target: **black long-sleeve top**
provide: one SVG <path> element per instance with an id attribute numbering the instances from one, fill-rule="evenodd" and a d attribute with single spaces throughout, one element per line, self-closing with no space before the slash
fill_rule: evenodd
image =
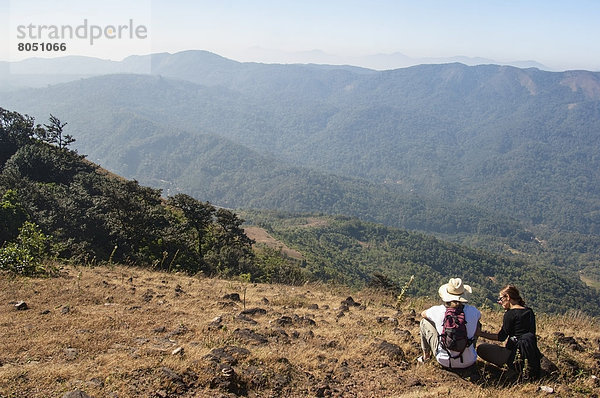
<path id="1" fill-rule="evenodd" d="M 499 341 L 504 341 L 507 337 L 512 336 L 519 337 L 527 333 L 532 333 L 535 337 L 536 331 L 535 315 L 532 310 L 527 307 L 523 309 L 510 309 L 505 312 L 503 319 L 503 324 L 498 336 Z"/>

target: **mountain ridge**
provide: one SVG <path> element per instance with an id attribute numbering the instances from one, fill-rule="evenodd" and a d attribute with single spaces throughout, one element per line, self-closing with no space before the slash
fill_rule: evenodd
<path id="1" fill-rule="evenodd" d="M 542 240 L 559 233 L 580 234 L 586 242 L 596 240 L 600 229 L 600 198 L 597 190 L 600 166 L 594 149 L 599 147 L 600 112 L 597 95 L 598 73 L 577 71 L 553 72 L 492 65 L 472 67 L 459 64 L 427 65 L 381 72 L 306 65 L 268 65 L 235 63 L 210 53 L 180 54 L 177 63 L 187 57 L 210 58 L 196 69 L 194 61 L 176 70 L 195 74 L 195 83 L 163 76 L 121 75 L 98 77 L 46 88 L 3 95 L 3 102 L 16 109 L 42 117 L 49 111 L 60 116 L 83 134 L 80 143 L 89 140 L 89 147 L 83 150 L 93 159 L 105 163 L 96 150 L 104 147 L 104 156 L 121 152 L 129 145 L 136 146 L 144 129 L 161 134 L 147 122 L 160 126 L 168 135 L 177 133 L 217 135 L 270 158 L 320 173 L 361 180 L 385 186 L 384 192 L 395 192 L 454 206 L 473 206 L 500 215 L 511 215 Z M 234 184 L 227 188 L 227 178 L 213 185 L 216 193 L 238 192 Z M 587 244 L 581 253 L 597 259 L 599 250 Z M 305 178 L 293 190 L 306 189 L 315 179 Z M 121 126 L 138 121 L 141 127 L 137 131 Z M 123 123 L 111 125 L 101 120 L 123 118 Z M 313 199 L 318 204 L 328 195 L 322 192 Z M 349 211 L 346 206 L 326 210 L 337 212 Z M 212 76 L 197 72 L 213 68 Z M 281 198 L 293 196 L 290 192 L 280 191 Z M 213 61 L 228 67 L 211 67 Z M 155 174 L 154 180 L 170 180 Z M 164 53 L 161 63 L 172 57 Z M 166 169 L 180 167 L 171 162 Z M 265 202 L 259 194 L 253 200 Z M 230 181 L 246 181 L 238 176 Z M 306 211 L 315 209 L 293 208 Z"/>

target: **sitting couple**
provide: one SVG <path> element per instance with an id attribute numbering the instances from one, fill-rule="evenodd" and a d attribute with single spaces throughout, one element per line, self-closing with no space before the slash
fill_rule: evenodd
<path id="1" fill-rule="evenodd" d="M 500 291 L 498 302 L 505 310 L 502 326 L 497 334 L 482 331 L 480 322 L 481 314 L 477 308 L 467 303 L 472 291 L 471 287 L 464 284 L 460 278 L 451 278 L 449 282 L 441 286 L 438 291 L 443 303 L 423 311 L 420 326 L 421 343 L 423 354 L 417 361 L 423 362 L 434 356 L 442 366 L 450 368 L 467 368 L 475 363 L 478 355 L 483 359 L 501 368 L 505 365 L 518 371 L 518 363 L 515 359 L 518 350 L 522 359 L 527 359 L 531 377 L 539 377 L 541 355 L 537 347 L 535 317 L 533 311 L 526 306 L 517 288 L 509 284 Z M 508 340 L 504 347 L 493 344 L 481 344 L 476 348 L 477 337 L 500 341 Z"/>

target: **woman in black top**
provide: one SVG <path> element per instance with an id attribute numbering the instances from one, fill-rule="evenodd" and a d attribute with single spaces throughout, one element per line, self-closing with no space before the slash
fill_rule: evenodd
<path id="1" fill-rule="evenodd" d="M 502 329 L 497 333 L 491 333 L 478 330 L 478 336 L 492 340 L 503 341 L 509 339 L 504 347 L 493 344 L 480 344 L 477 348 L 477 353 L 479 357 L 500 367 L 506 364 L 510 367 L 520 370 L 523 365 L 522 360 L 526 359 L 530 377 L 539 377 L 541 354 L 537 346 L 535 315 L 531 309 L 527 307 L 518 290 L 515 286 L 509 285 L 501 290 L 498 301 L 506 311 L 503 318 Z M 519 355 L 516 362 L 517 350 Z"/>

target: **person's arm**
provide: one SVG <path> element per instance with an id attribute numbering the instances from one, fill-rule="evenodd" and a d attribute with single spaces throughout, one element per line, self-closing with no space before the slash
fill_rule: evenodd
<path id="1" fill-rule="evenodd" d="M 423 310 L 421 313 L 421 317 L 424 318 L 428 318 L 427 315 L 427 310 Z"/>
<path id="2" fill-rule="evenodd" d="M 480 321 L 478 324 L 476 334 L 477 336 L 482 337 L 486 339 L 493 340 L 499 340 L 498 335 L 498 333 L 493 333 L 487 332 L 482 330 Z"/>

